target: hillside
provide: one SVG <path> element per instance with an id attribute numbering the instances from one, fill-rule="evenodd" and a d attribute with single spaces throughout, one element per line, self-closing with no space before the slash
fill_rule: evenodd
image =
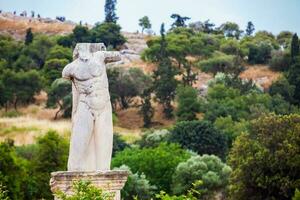
<path id="1" fill-rule="evenodd" d="M 45 109 L 46 93 L 36 97 L 36 101 L 39 105 L 33 105 L 22 108 L 18 111 L 23 115 L 16 118 L 0 118 L 0 140 L 10 137 L 15 140 L 17 145 L 33 143 L 37 136 L 49 129 L 53 129 L 63 134 L 69 134 L 70 120 L 65 120 L 53 121 L 56 109 Z M 16 16 L 11 13 L 0 13 L 0 34 L 9 34 L 19 40 L 24 39 L 27 28 L 32 28 L 33 33 L 41 33 L 49 35 L 65 35 L 71 33 L 76 24 L 70 21 L 62 22 L 48 18 L 36 18 Z M 123 47 L 122 62 L 116 64 L 121 67 L 128 68 L 136 67 L 142 69 L 146 74 L 151 74 L 156 67 L 156 64 L 144 62 L 140 59 L 140 55 L 145 48 L 147 48 L 146 42 L 150 36 L 137 33 L 122 32 L 127 41 Z M 138 107 L 131 107 L 131 108 L 117 111 L 118 120 L 115 125 L 115 131 L 121 134 L 129 140 L 140 136 L 142 131 L 143 123 Z M 244 79 L 252 80 L 262 88 L 266 90 L 280 75 L 280 73 L 271 71 L 267 65 L 257 65 L 255 66 L 247 66 L 247 69 L 239 76 Z M 194 67 L 193 71 L 197 72 L 197 80 L 194 86 L 200 91 L 207 90 L 207 82 L 213 78 L 212 74 L 202 72 L 198 69 Z M 155 127 L 170 126 L 175 120 L 167 120 L 163 118 L 162 109 L 158 104 L 154 103 L 155 111 L 153 122 Z"/>

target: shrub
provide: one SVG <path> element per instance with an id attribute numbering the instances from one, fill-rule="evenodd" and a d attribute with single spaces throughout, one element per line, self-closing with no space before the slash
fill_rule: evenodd
<path id="1" fill-rule="evenodd" d="M 286 71 L 288 70 L 291 63 L 290 54 L 284 51 L 272 51 L 271 55 L 271 59 L 269 61 L 269 65 L 271 69 L 278 71 Z"/>
<path id="2" fill-rule="evenodd" d="M 56 171 L 65 170 L 67 166 L 68 149 L 69 145 L 67 141 L 56 133 L 55 131 L 48 131 L 45 136 L 38 138 L 37 145 L 37 153 L 33 162 L 34 181 L 36 182 L 35 195 L 36 199 L 48 199 L 52 198 L 52 193 L 50 190 L 49 182 L 50 178 L 50 173 Z"/>
<path id="3" fill-rule="evenodd" d="M 273 48 L 272 47 L 269 43 L 265 42 L 261 42 L 258 44 L 251 44 L 249 48 L 249 50 L 248 59 L 249 63 L 254 64 L 266 64 L 271 57 L 271 52 Z"/>
<path id="4" fill-rule="evenodd" d="M 91 183 L 86 181 L 78 181 L 73 183 L 74 194 L 70 196 L 68 196 L 62 192 L 60 191 L 59 191 L 55 194 L 56 196 L 57 197 L 62 200 L 85 200 L 83 199 L 90 200 L 113 200 L 114 195 L 112 193 L 104 192 L 100 189 L 95 187 L 96 186 L 91 185 Z"/>
<path id="5" fill-rule="evenodd" d="M 241 121 L 233 121 L 231 116 L 226 116 L 228 117 L 221 117 L 217 118 L 214 124 L 215 127 L 220 130 L 227 136 L 228 140 L 228 146 L 231 147 L 233 142 L 235 139 L 237 137 L 243 133 L 247 132 L 248 130 L 248 121 L 242 119 Z"/>
<path id="6" fill-rule="evenodd" d="M 289 102 L 293 102 L 294 100 L 293 95 L 294 97 L 295 90 L 295 86 L 291 85 L 285 77 L 281 77 L 281 78 L 274 82 L 272 84 L 269 89 L 269 94 L 273 96 L 277 94 L 281 95 L 285 100 Z"/>
<path id="7" fill-rule="evenodd" d="M 184 86 L 186 87 L 181 87 L 177 88 L 177 97 L 178 105 L 177 109 L 176 114 L 178 121 L 189 121 L 194 120 L 197 118 L 196 115 L 200 110 L 200 102 L 199 102 L 197 90 L 190 86 Z"/>
<path id="8" fill-rule="evenodd" d="M 179 143 L 183 147 L 191 150 L 201 155 L 206 154 L 213 154 L 225 159 L 227 148 L 227 137 L 214 127 L 210 122 L 206 121 L 184 121 L 176 124 L 174 128 L 171 132 L 170 141 Z"/>
<path id="9" fill-rule="evenodd" d="M 271 115 L 264 116 L 254 121 L 251 125 L 249 134 L 243 134 L 237 138 L 229 155 L 229 159 L 228 163 L 232 168 L 232 174 L 230 180 L 230 199 L 254 199 L 280 199 L 284 200 L 291 199 L 294 194 L 295 189 L 300 187 L 299 179 L 300 175 L 300 154 L 299 156 L 300 148 L 300 115 L 285 115 L 285 116 L 270 114 Z"/>
<path id="10" fill-rule="evenodd" d="M 186 192 L 192 188 L 192 184 L 200 180 L 204 183 L 198 189 L 202 191 L 202 194 L 208 195 L 221 188 L 225 187 L 228 181 L 229 176 L 231 172 L 231 168 L 220 160 L 217 156 L 211 155 L 205 155 L 201 156 L 193 156 L 188 160 L 179 164 L 177 167 L 175 172 L 173 176 L 173 185 L 172 190 L 174 194 L 182 194 Z"/>
<path id="11" fill-rule="evenodd" d="M 214 74 L 218 73 L 216 72 L 232 73 L 236 74 L 240 73 L 243 69 L 243 67 L 239 64 L 237 59 L 235 56 L 231 55 L 222 54 L 218 53 L 219 54 L 215 54 L 213 57 L 203 61 L 200 61 L 198 64 L 202 71 L 206 72 L 210 72 Z"/>
<path id="12" fill-rule="evenodd" d="M 148 147 L 156 147 L 160 145 L 160 143 L 165 142 L 167 142 L 170 135 L 170 133 L 168 130 L 164 129 L 161 130 L 149 131 L 143 134 L 141 139 L 136 142 L 141 148 Z"/>
<path id="13" fill-rule="evenodd" d="M 122 165 L 126 165 L 129 166 L 133 173 L 144 173 L 149 180 L 151 184 L 155 184 L 158 188 L 158 190 L 164 190 L 169 192 L 172 189 L 170 188 L 172 176 L 178 163 L 184 161 L 190 157 L 190 154 L 186 151 L 180 148 L 180 146 L 176 144 L 171 144 L 162 143 L 158 147 L 152 148 L 146 148 L 142 149 L 138 148 L 125 149 L 125 150 L 116 154 L 112 161 L 112 167 L 118 167 Z"/>
<path id="14" fill-rule="evenodd" d="M 150 184 L 146 177 L 143 173 L 140 174 L 136 173 L 132 173 L 129 167 L 123 165 L 120 167 L 114 169 L 121 170 L 125 170 L 129 172 L 128 178 L 125 185 L 122 190 L 121 193 L 122 199 L 126 200 L 141 199 L 141 200 L 145 199 L 150 199 L 154 196 L 156 188 L 156 186 Z"/>
<path id="15" fill-rule="evenodd" d="M 122 151 L 127 147 L 129 147 L 129 146 L 125 141 L 119 134 L 115 133 L 114 132 L 113 141 L 113 157 L 117 152 Z"/>

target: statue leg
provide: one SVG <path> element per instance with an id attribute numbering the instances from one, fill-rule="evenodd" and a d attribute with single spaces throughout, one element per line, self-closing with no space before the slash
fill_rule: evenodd
<path id="1" fill-rule="evenodd" d="M 97 118 L 95 122 L 95 132 L 96 156 L 96 169 L 101 171 L 105 171 L 110 170 L 110 166 L 112 153 L 113 143 L 113 131 L 112 114 L 112 110 L 110 101 L 109 101 L 102 112 L 100 114 Z"/>
<path id="2" fill-rule="evenodd" d="M 68 162 L 68 171 L 91 171 L 95 170 L 95 163 L 91 161 L 95 160 L 95 157 L 91 158 L 95 154 L 88 155 L 91 150 L 90 148 L 94 148 L 93 142 L 93 133 L 94 119 L 86 104 L 82 102 L 79 102 L 76 113 L 73 117 L 72 130 L 70 145 L 70 150 Z M 92 143 L 92 145 L 89 144 Z"/>

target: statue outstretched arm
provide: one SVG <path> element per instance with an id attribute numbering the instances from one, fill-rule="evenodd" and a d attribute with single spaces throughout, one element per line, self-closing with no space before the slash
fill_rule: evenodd
<path id="1" fill-rule="evenodd" d="M 120 52 L 116 51 L 102 51 L 104 55 L 104 61 L 107 65 L 107 63 L 116 62 L 121 60 L 121 56 Z"/>

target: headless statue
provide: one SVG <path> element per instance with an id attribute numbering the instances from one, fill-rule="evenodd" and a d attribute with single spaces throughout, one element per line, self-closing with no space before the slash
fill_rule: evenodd
<path id="1" fill-rule="evenodd" d="M 76 45 L 73 54 L 73 62 L 69 64 L 63 69 L 62 76 L 72 81 L 73 104 L 72 117 L 72 130 L 68 163 L 68 171 L 105 171 L 110 170 L 110 166 L 112 153 L 113 137 L 112 111 L 108 86 L 108 82 L 105 64 L 111 62 L 119 61 L 121 58 L 119 52 L 105 51 L 105 46 L 101 43 L 80 43 Z"/>

